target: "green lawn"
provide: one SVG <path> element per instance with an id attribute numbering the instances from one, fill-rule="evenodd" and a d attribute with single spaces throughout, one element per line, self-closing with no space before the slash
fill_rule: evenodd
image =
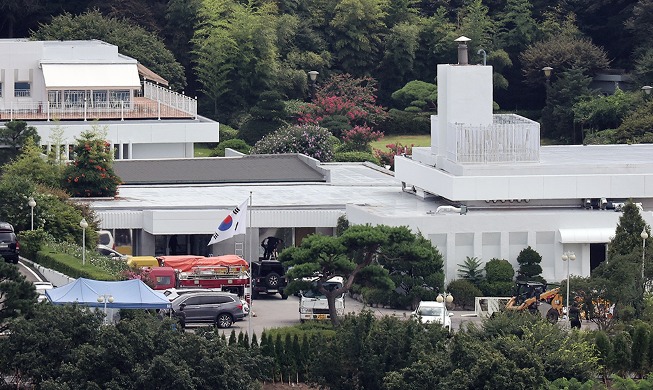
<path id="1" fill-rule="evenodd" d="M 386 145 L 400 143 L 405 146 L 409 146 L 412 144 L 417 147 L 430 146 L 430 135 L 393 135 L 391 136 L 387 136 L 378 141 L 370 143 L 373 148 L 385 151 L 387 150 Z M 200 143 L 195 143 L 195 157 L 208 157 L 211 150 L 207 146 L 206 144 Z"/>
<path id="2" fill-rule="evenodd" d="M 387 136 L 378 141 L 371 143 L 371 146 L 376 149 L 379 149 L 383 151 L 387 151 L 386 145 L 391 144 L 401 143 L 401 145 L 408 146 L 413 145 L 419 147 L 430 146 L 430 142 L 431 138 L 430 135 L 394 135 L 390 136 Z"/>

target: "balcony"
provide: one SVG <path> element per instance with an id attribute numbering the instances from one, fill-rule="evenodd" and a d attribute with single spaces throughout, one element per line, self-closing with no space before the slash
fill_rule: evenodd
<path id="1" fill-rule="evenodd" d="M 197 104 L 196 100 L 186 96 L 146 82 L 144 86 L 144 97 L 134 97 L 129 100 L 92 101 L 82 98 L 75 101 L 58 102 L 38 101 L 22 102 L 12 101 L 0 106 L 0 121 L 17 120 L 43 121 L 60 120 L 118 120 L 141 119 L 195 119 L 197 115 Z"/>

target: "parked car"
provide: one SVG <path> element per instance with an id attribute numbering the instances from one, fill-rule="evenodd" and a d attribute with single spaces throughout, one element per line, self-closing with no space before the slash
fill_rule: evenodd
<path id="1" fill-rule="evenodd" d="M 419 304 L 417 309 L 413 312 L 413 316 L 420 319 L 422 323 L 435 323 L 440 324 L 450 332 L 452 328 L 451 318 L 453 314 L 447 310 L 445 302 L 429 301 L 421 301 Z"/>
<path id="2" fill-rule="evenodd" d="M 201 288 L 170 288 L 163 291 L 163 294 L 171 301 L 173 301 L 182 295 L 189 293 L 202 292 L 223 292 L 219 289 L 215 289 L 207 288 L 209 289 Z M 247 301 L 240 296 L 241 303 L 243 304 L 243 311 L 246 317 L 249 313 L 249 305 Z"/>
<path id="3" fill-rule="evenodd" d="M 281 262 L 274 260 L 263 260 L 256 262 L 252 262 L 251 266 L 252 278 L 252 290 L 253 298 L 257 297 L 259 293 L 265 293 L 269 295 L 279 293 L 283 299 L 287 299 L 288 297 L 284 290 L 287 284 L 287 280 L 285 274 L 285 270 Z"/>
<path id="4" fill-rule="evenodd" d="M 111 259 L 124 261 L 128 261 L 130 257 L 130 256 L 122 254 L 111 248 L 107 246 L 103 245 L 98 245 L 96 249 L 99 254 L 110 257 Z"/>
<path id="5" fill-rule="evenodd" d="M 4 258 L 6 262 L 10 262 L 16 264 L 18 263 L 20 251 L 20 246 L 16 235 L 13 227 L 10 223 L 4 222 L 0 222 L 0 255 Z"/>
<path id="6" fill-rule="evenodd" d="M 105 230 L 101 230 L 97 232 L 98 234 L 98 245 L 102 245 L 107 247 L 111 249 L 115 249 L 115 241 L 113 235 L 110 231 Z"/>
<path id="7" fill-rule="evenodd" d="M 49 282 L 45 281 L 36 281 L 38 282 L 33 282 L 35 288 L 38 295 L 37 300 L 38 302 L 42 302 L 47 300 L 47 298 L 45 294 L 46 290 L 48 290 L 54 288 L 53 284 Z"/>
<path id="8" fill-rule="evenodd" d="M 191 292 L 181 295 L 172 301 L 172 306 L 173 314 L 183 310 L 186 324 L 191 323 L 212 323 L 221 328 L 229 328 L 236 321 L 242 320 L 245 315 L 242 302 L 237 295 L 225 292 L 215 292 Z"/>

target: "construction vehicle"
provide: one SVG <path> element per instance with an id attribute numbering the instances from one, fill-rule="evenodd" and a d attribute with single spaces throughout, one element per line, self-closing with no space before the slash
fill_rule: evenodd
<path id="1" fill-rule="evenodd" d="M 527 310 L 533 314 L 542 313 L 550 323 L 556 323 L 563 314 L 563 299 L 558 286 L 547 290 L 547 286 L 543 283 L 531 281 L 529 282 L 517 281 L 515 288 L 515 295 L 506 303 L 505 310 L 522 311 Z"/>

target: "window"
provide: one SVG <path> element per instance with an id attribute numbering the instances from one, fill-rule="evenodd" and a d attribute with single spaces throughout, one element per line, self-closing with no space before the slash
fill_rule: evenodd
<path id="1" fill-rule="evenodd" d="M 29 82 L 15 82 L 14 89 L 14 93 L 15 97 L 30 97 L 30 94 L 31 86 Z"/>
<path id="2" fill-rule="evenodd" d="M 0 82 L 0 98 L 3 97 L 3 84 L 4 83 Z"/>
<path id="3" fill-rule="evenodd" d="M 209 305 L 218 304 L 230 303 L 233 302 L 233 298 L 226 296 L 214 296 L 210 295 L 212 296 L 203 296 L 201 302 L 201 304 Z"/>

